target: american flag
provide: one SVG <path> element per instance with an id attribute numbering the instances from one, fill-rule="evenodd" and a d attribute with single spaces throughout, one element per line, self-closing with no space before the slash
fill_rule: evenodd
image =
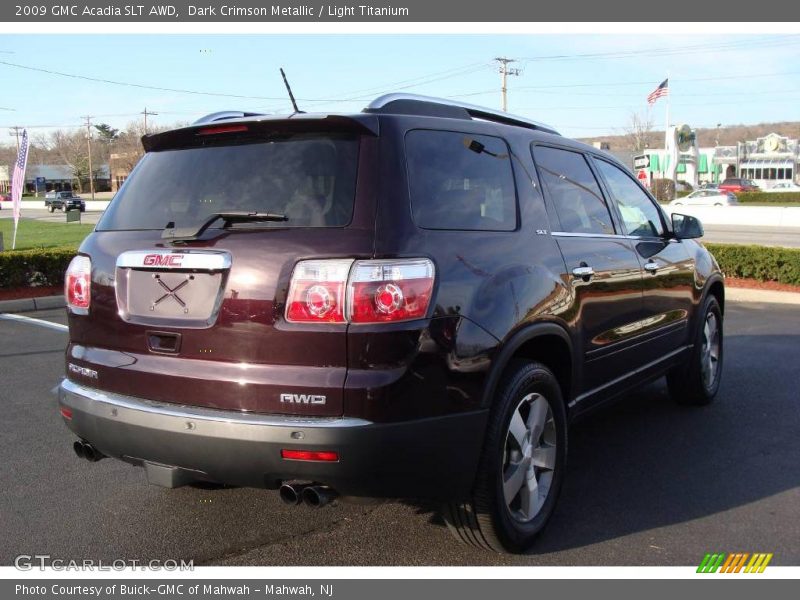
<path id="1" fill-rule="evenodd" d="M 15 247 L 16 234 L 18 223 L 20 217 L 21 199 L 25 183 L 25 173 L 28 155 L 28 137 L 27 130 L 23 130 L 22 137 L 19 148 L 18 157 L 14 167 L 12 182 L 12 201 L 14 224 L 14 238 L 12 247 Z"/>
<path id="2" fill-rule="evenodd" d="M 665 79 L 655 90 L 648 95 L 647 99 L 648 105 L 653 105 L 659 97 L 666 96 L 669 94 L 668 79 Z"/>

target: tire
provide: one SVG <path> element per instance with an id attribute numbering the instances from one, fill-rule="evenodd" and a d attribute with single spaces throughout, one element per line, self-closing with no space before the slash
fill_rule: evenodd
<path id="1" fill-rule="evenodd" d="M 471 498 L 462 502 L 451 502 L 444 507 L 443 516 L 453 535 L 462 542 L 483 549 L 499 552 L 519 553 L 528 549 L 545 526 L 554 509 L 563 480 L 567 453 L 567 422 L 565 405 L 557 379 L 544 364 L 516 359 L 509 365 L 496 396 L 490 413 L 481 457 Z M 503 479 L 520 483 L 506 486 L 509 491 L 504 491 Z M 535 482 L 536 498 L 528 503 L 533 486 Z M 540 463 L 536 466 L 535 459 L 538 453 Z M 531 436 L 537 441 L 530 444 Z"/>
<path id="2" fill-rule="evenodd" d="M 721 381 L 724 351 L 723 319 L 719 303 L 713 295 L 709 295 L 704 303 L 694 340 L 694 344 L 689 357 L 684 364 L 671 370 L 667 376 L 668 389 L 673 400 L 679 404 L 696 406 L 710 404 L 717 394 Z"/>
<path id="3" fill-rule="evenodd" d="M 61 207 L 61 211 L 65 213 L 66 213 L 68 209 L 67 208 L 66 204 L 62 204 Z"/>
<path id="4" fill-rule="evenodd" d="M 54 212 L 54 208 L 52 204 L 48 206 L 48 210 L 51 214 L 52 213 Z"/>

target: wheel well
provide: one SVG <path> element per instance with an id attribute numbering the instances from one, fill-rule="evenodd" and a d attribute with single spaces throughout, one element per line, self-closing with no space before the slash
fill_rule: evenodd
<path id="1" fill-rule="evenodd" d="M 557 378 L 562 391 L 564 401 L 567 405 L 571 397 L 572 379 L 572 358 L 569 346 L 563 338 L 557 335 L 542 335 L 534 338 L 524 343 L 515 351 L 513 358 L 522 358 L 539 362 L 547 366 Z"/>
<path id="2" fill-rule="evenodd" d="M 713 295 L 717 300 L 720 306 L 720 310 L 724 315 L 724 296 L 725 296 L 723 283 L 720 281 L 716 281 L 712 283 L 709 289 L 708 294 Z"/>

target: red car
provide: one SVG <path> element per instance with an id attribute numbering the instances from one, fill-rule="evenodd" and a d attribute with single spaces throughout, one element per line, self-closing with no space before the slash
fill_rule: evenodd
<path id="1" fill-rule="evenodd" d="M 750 180 L 739 178 L 726 178 L 719 186 L 720 191 L 737 193 L 748 192 L 757 192 L 761 189 Z"/>

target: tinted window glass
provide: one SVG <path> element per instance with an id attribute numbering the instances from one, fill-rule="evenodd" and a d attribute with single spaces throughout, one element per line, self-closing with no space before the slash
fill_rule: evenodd
<path id="1" fill-rule="evenodd" d="M 354 201 L 359 140 L 353 137 L 302 134 L 264 142 L 158 151 L 147 153 L 115 198 L 98 224 L 97 230 L 163 229 L 170 221 L 177 227 L 199 227 L 212 213 L 229 211 L 270 212 L 287 215 L 288 221 L 236 225 L 242 227 L 334 227 L 347 225 L 351 219 Z"/>
<path id="2" fill-rule="evenodd" d="M 613 234 L 614 230 L 611 218 L 598 184 L 583 155 L 575 152 L 546 147 L 536 146 L 533 151 L 539 175 L 558 216 L 561 231 L 575 233 Z"/>
<path id="3" fill-rule="evenodd" d="M 415 223 L 422 228 L 434 229 L 510 231 L 517 227 L 516 192 L 508 148 L 503 140 L 493 137 L 441 131 L 415 130 L 406 134 L 406 145 L 412 212 Z"/>
<path id="4" fill-rule="evenodd" d="M 613 165 L 598 159 L 596 163 L 607 183 L 612 196 L 617 203 L 627 234 L 639 236 L 660 236 L 664 232 L 659 210 L 642 189 L 624 171 Z"/>

